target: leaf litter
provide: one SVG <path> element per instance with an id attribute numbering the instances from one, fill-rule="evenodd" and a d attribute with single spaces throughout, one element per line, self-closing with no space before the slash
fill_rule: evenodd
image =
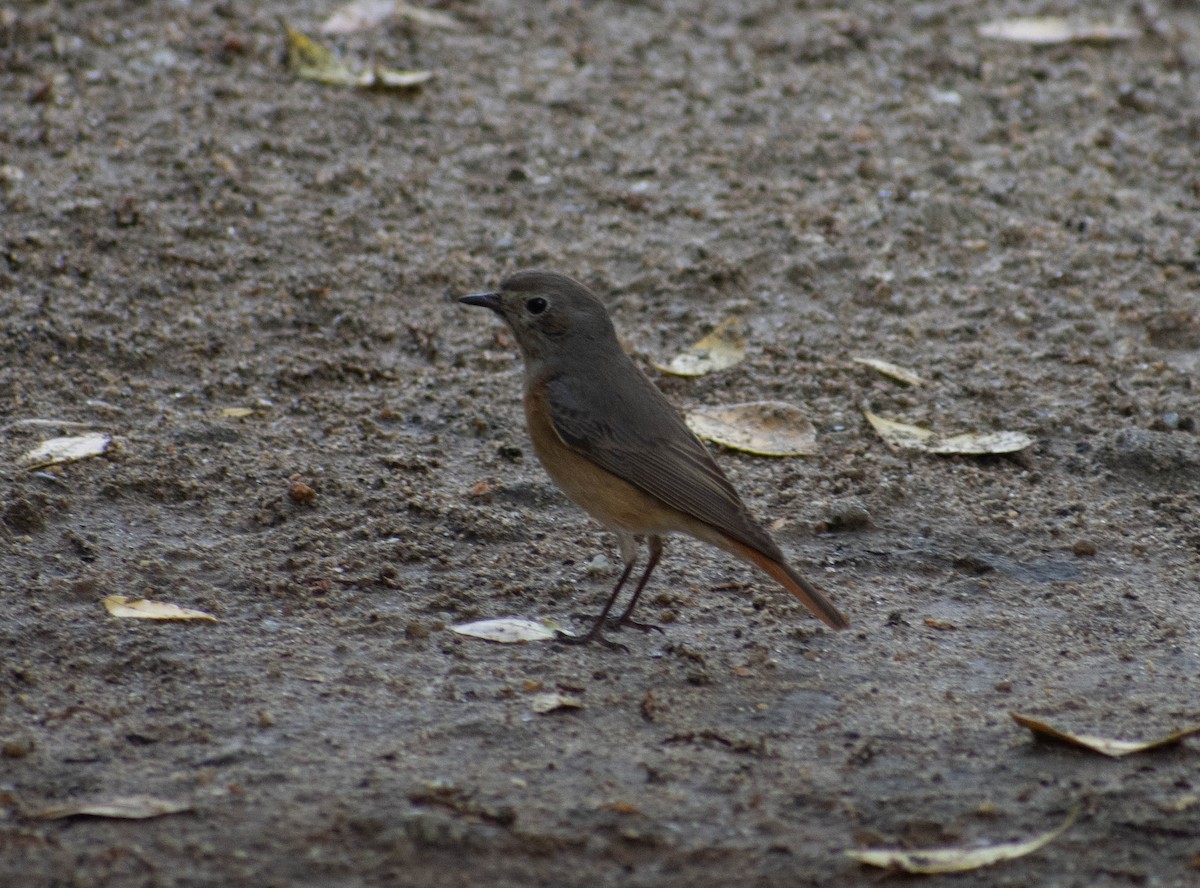
<path id="1" fill-rule="evenodd" d="M 886 444 L 894 450 L 915 450 L 941 455 L 979 455 L 1012 453 L 1026 449 L 1034 443 L 1034 439 L 1023 433 L 1010 431 L 967 433 L 944 437 L 929 429 L 880 417 L 869 410 L 864 410 L 864 415 Z"/>
<path id="2" fill-rule="evenodd" d="M 799 408 L 785 402 L 771 401 L 758 401 L 722 406 L 700 407 L 687 412 L 684 418 L 694 433 L 702 438 L 732 449 L 756 455 L 778 457 L 812 455 L 817 452 L 816 429 Z"/>
<path id="3" fill-rule="evenodd" d="M 853 357 L 852 362 L 872 368 L 883 375 L 910 386 L 922 386 L 924 381 L 916 372 L 885 360 L 867 357 Z"/>
<path id="4" fill-rule="evenodd" d="M 33 470 L 44 468 L 53 465 L 77 461 L 104 454 L 109 448 L 112 442 L 111 436 L 104 433 L 90 433 L 85 435 L 58 437 L 46 440 L 22 457 L 22 461 L 26 468 Z"/>
<path id="5" fill-rule="evenodd" d="M 108 595 L 103 600 L 103 605 L 113 617 L 155 620 L 184 620 L 217 621 L 216 617 L 206 612 L 159 601 L 147 599 L 132 600 L 122 595 Z"/>
<path id="6" fill-rule="evenodd" d="M 119 819 L 148 819 L 192 810 L 192 804 L 143 795 L 114 797 L 106 801 L 94 802 L 81 802 L 52 806 L 30 813 L 30 817 L 36 819 L 58 819 L 76 816 L 84 816 Z"/>
<path id="7" fill-rule="evenodd" d="M 1111 757 L 1121 757 L 1132 754 L 1154 750 L 1176 745 L 1186 738 L 1200 733 L 1200 725 L 1194 725 L 1153 740 L 1145 741 L 1133 741 L 1069 732 L 1052 726 L 1040 720 L 1011 711 L 1009 716 L 1018 724 L 1029 729 L 1038 739 L 1046 739 L 1081 748 Z"/>
<path id="8" fill-rule="evenodd" d="M 405 89 L 421 85 L 433 77 L 433 72 L 421 70 L 404 70 L 375 66 L 364 68 L 353 67 L 336 55 L 333 50 L 296 29 L 285 25 L 288 68 L 302 78 L 332 85 L 350 86 L 366 88 Z"/>
<path id="9" fill-rule="evenodd" d="M 1081 810 L 1077 806 L 1067 817 L 1064 822 L 1054 829 L 1028 840 L 982 846 L 944 847 L 917 850 L 876 848 L 847 850 L 845 854 L 863 864 L 909 873 L 926 875 L 965 872 L 1028 855 L 1042 848 L 1057 838 L 1073 825 Z"/>
<path id="10" fill-rule="evenodd" d="M 1113 24 L 1079 21 L 1053 16 L 1019 17 L 987 22 L 978 26 L 978 33 L 981 37 L 1011 42 L 1044 46 L 1068 43 L 1109 43 L 1135 39 L 1143 35 L 1139 29 Z"/>
<path id="11" fill-rule="evenodd" d="M 734 316 L 719 324 L 713 331 L 673 358 L 665 364 L 653 363 L 661 371 L 675 376 L 695 377 L 726 369 L 740 363 L 746 356 L 747 344 L 742 321 Z"/>
<path id="12" fill-rule="evenodd" d="M 451 626 L 451 630 L 457 634 L 504 644 L 522 643 L 543 640 L 553 640 L 561 634 L 572 634 L 560 629 L 551 621 L 541 622 L 518 617 L 504 617 L 477 621 Z"/>

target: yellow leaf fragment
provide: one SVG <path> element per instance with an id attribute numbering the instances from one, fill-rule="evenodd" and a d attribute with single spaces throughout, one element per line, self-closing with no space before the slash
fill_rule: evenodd
<path id="1" fill-rule="evenodd" d="M 460 28 L 459 22 L 445 13 L 411 5 L 397 0 L 353 0 L 337 9 L 320 27 L 323 34 L 348 34 L 374 28 L 394 18 L 405 18 L 427 26 L 449 30 L 456 30 Z"/>
<path id="2" fill-rule="evenodd" d="M 917 850 L 891 849 L 870 849 L 848 850 L 845 854 L 863 864 L 917 874 L 939 874 L 969 871 L 1027 855 L 1040 849 L 1058 837 L 1073 824 L 1079 813 L 1076 807 L 1056 829 L 1026 841 L 1005 843 L 981 847 L 952 847 Z"/>
<path id="3" fill-rule="evenodd" d="M 429 71 L 408 71 L 378 67 L 363 69 L 354 69 L 337 56 L 332 50 L 294 28 L 286 27 L 288 67 L 302 78 L 335 85 L 365 87 L 406 88 L 418 85 L 432 78 L 433 74 Z"/>
<path id="4" fill-rule="evenodd" d="M 22 461 L 27 469 L 34 470 L 57 464 L 72 462 L 100 455 L 107 451 L 111 442 L 111 437 L 104 433 L 91 433 L 82 435 L 52 438 L 45 441 L 22 457 Z"/>
<path id="5" fill-rule="evenodd" d="M 241 407 L 227 407 L 220 411 L 221 418 L 244 418 L 253 415 L 255 411 L 251 408 Z"/>
<path id="6" fill-rule="evenodd" d="M 217 621 L 216 617 L 203 611 L 187 608 L 172 604 L 148 599 L 133 600 L 121 595 L 108 595 L 103 600 L 103 604 L 110 614 L 116 617 L 157 620 L 192 620 Z"/>
<path id="7" fill-rule="evenodd" d="M 538 693 L 532 697 L 530 706 L 532 711 L 537 714 L 545 714 L 559 710 L 570 709 L 583 709 L 583 704 L 577 697 L 557 692 Z"/>
<path id="8" fill-rule="evenodd" d="M 1140 30 L 1120 25 L 1074 21 L 1061 17 L 1047 16 L 1043 17 L 1019 17 L 988 22 L 978 26 L 978 33 L 982 37 L 1032 45 L 1052 45 L 1066 43 L 1106 43 L 1134 39 L 1142 35 Z"/>
<path id="9" fill-rule="evenodd" d="M 729 448 L 761 456 L 788 456 L 811 455 L 817 451 L 815 428 L 799 409 L 788 403 L 775 401 L 760 401 L 722 406 L 697 408 L 687 413 L 685 418 L 692 431 L 700 437 Z"/>
<path id="10" fill-rule="evenodd" d="M 928 441 L 933 438 L 934 432 L 921 427 L 889 420 L 879 416 L 870 411 L 864 411 L 864 415 L 887 445 L 893 449 L 903 449 L 926 450 Z"/>
<path id="11" fill-rule="evenodd" d="M 142 795 L 115 798 L 102 802 L 84 802 L 54 806 L 34 812 L 29 816 L 38 819 L 57 819 L 75 816 L 87 816 L 123 819 L 145 819 L 188 811 L 192 809 L 191 804 Z"/>
<path id="12" fill-rule="evenodd" d="M 679 376 L 699 376 L 734 366 L 745 358 L 747 345 L 744 334 L 744 326 L 739 318 L 728 318 L 707 335 L 664 365 L 655 363 L 655 367 L 664 372 Z"/>
<path id="13" fill-rule="evenodd" d="M 1016 723 L 1030 729 L 1038 738 L 1046 738 L 1112 757 L 1121 757 L 1127 755 L 1161 748 L 1177 744 L 1189 736 L 1200 734 L 1200 725 L 1193 725 L 1157 739 L 1148 741 L 1134 741 L 1071 733 L 1054 727 L 1042 721 L 1010 711 L 1010 716 Z"/>
<path id="14" fill-rule="evenodd" d="M 864 409 L 864 415 L 887 445 L 895 450 L 908 449 L 943 455 L 978 455 L 1011 453 L 1025 449 L 1034 443 L 1034 439 L 1024 433 L 1009 431 L 978 433 L 966 433 L 944 438 L 925 428 L 886 419 Z"/>
<path id="15" fill-rule="evenodd" d="M 853 362 L 870 367 L 882 374 L 907 385 L 914 386 L 919 386 L 923 384 L 923 379 L 913 371 L 890 362 L 880 359 L 865 357 L 854 357 Z"/>
<path id="16" fill-rule="evenodd" d="M 453 632 L 462 635 L 502 643 L 522 643 L 531 641 L 555 639 L 558 635 L 557 628 L 544 623 L 517 617 L 504 617 L 461 624 L 450 627 Z"/>

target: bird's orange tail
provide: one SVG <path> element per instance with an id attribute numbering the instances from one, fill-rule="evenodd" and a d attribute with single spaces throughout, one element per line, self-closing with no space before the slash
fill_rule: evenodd
<path id="1" fill-rule="evenodd" d="M 813 614 L 833 629 L 839 630 L 847 628 L 850 624 L 848 620 L 828 599 L 825 595 L 808 582 L 786 563 L 778 562 L 749 547 L 731 540 L 725 539 L 724 544 L 735 554 L 756 565 L 804 603 Z"/>

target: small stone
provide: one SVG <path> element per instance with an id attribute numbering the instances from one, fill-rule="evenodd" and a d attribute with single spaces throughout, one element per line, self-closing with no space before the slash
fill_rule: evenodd
<path id="1" fill-rule="evenodd" d="M 828 508 L 824 523 L 832 530 L 851 530 L 864 528 L 870 526 L 871 518 L 869 510 L 863 502 L 856 498 L 844 498 L 831 503 Z"/>
<path id="2" fill-rule="evenodd" d="M 32 752 L 35 745 L 32 739 L 27 737 L 19 737 L 5 740 L 0 750 L 5 758 L 16 759 L 24 758 Z"/>
<path id="3" fill-rule="evenodd" d="M 288 493 L 289 497 L 293 502 L 300 503 L 312 503 L 316 497 L 316 491 L 308 485 L 297 479 L 291 479 L 288 484 Z"/>
<path id="4" fill-rule="evenodd" d="M 1085 539 L 1079 539 L 1072 546 L 1072 552 L 1077 557 L 1094 557 L 1097 553 L 1097 547 L 1092 541 Z"/>

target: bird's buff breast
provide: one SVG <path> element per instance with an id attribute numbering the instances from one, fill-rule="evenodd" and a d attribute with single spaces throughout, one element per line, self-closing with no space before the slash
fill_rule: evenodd
<path id="1" fill-rule="evenodd" d="M 544 395 L 533 385 L 527 390 L 524 404 L 529 432 L 535 453 L 547 472 L 567 496 L 593 517 L 611 530 L 637 534 L 661 534 L 684 530 L 694 522 L 650 495 L 596 464 L 564 442 L 555 430 L 545 405 Z"/>

